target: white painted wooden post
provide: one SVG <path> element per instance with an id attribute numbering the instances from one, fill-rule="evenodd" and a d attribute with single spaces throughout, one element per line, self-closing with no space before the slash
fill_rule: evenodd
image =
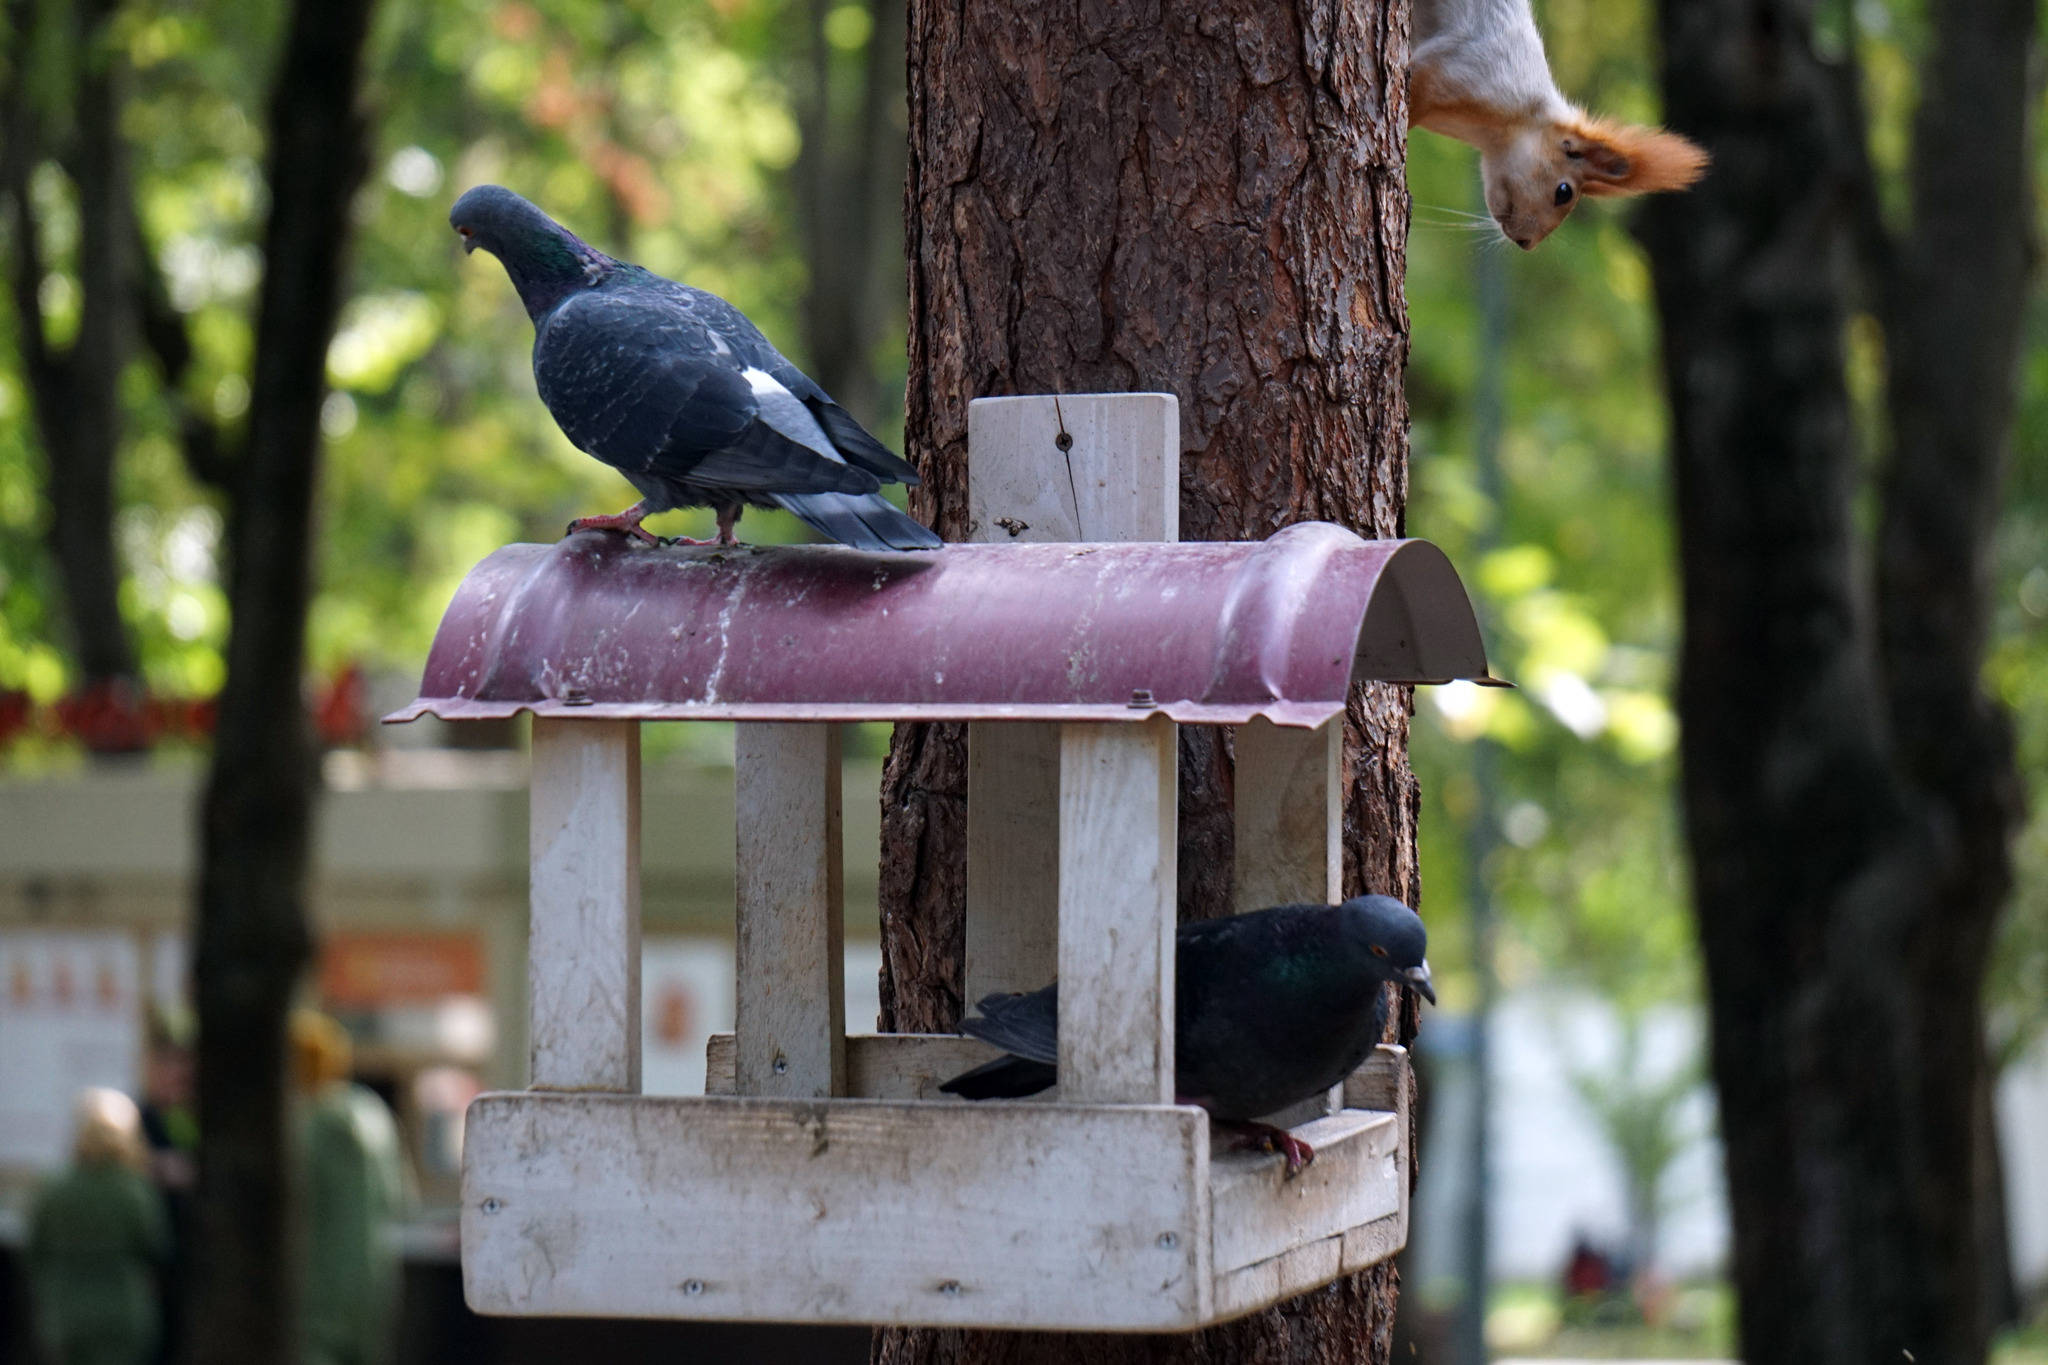
<path id="1" fill-rule="evenodd" d="M 1260 717 L 1236 728 L 1234 741 L 1235 909 L 1240 913 L 1286 903 L 1335 903 L 1342 899 L 1341 802 L 1342 717 L 1338 717 L 1313 730 L 1280 727 Z"/>
<path id="2" fill-rule="evenodd" d="M 1070 1102 L 1160 1104 L 1174 1102 L 1174 947 L 1176 919 L 1177 726 L 1161 715 L 1141 723 L 1070 723 L 1061 727 L 1059 862 L 1059 1074 L 1062 1099 Z"/>
<path id="3" fill-rule="evenodd" d="M 978 399 L 969 408 L 969 538 L 977 543 L 1178 540 L 1178 401 L 1172 394 L 1086 394 Z M 968 833 L 965 1000 L 969 1007 L 989 993 L 1037 989 L 1058 972 L 1060 727 L 1047 722 L 975 723 L 969 726 Z"/>
<path id="4" fill-rule="evenodd" d="M 1287 903 L 1336 903 L 1342 899 L 1342 805 L 1341 772 L 1343 720 L 1340 715 L 1313 730 L 1280 727 L 1260 717 L 1236 729 L 1234 740 L 1235 908 L 1237 914 Z M 1343 1108 L 1342 1085 L 1267 1117 L 1280 1126 L 1291 1127 Z"/>
<path id="5" fill-rule="evenodd" d="M 530 829 L 531 905 L 529 940 L 530 1084 L 533 1089 L 638 1093 L 641 1085 L 640 986 L 640 751 L 638 722 L 535 718 L 532 729 Z"/>
<path id="6" fill-rule="evenodd" d="M 992 993 L 1035 990 L 1054 978 L 1058 969 L 1060 725 L 1052 722 L 995 722 L 970 724 L 967 841 L 968 897 L 965 954 L 965 1003 L 970 1006 Z"/>
<path id="7" fill-rule="evenodd" d="M 735 726 L 736 875 L 737 901 L 736 1085 L 738 1094 L 810 1099 L 845 1094 L 843 919 L 843 845 L 841 825 L 841 747 L 839 726 L 821 723 L 741 723 Z"/>

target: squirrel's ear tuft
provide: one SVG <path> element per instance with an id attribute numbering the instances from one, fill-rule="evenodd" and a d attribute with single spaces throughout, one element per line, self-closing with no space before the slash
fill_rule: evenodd
<path id="1" fill-rule="evenodd" d="M 1597 197 L 1627 196 L 1682 189 L 1699 180 L 1710 160 L 1705 151 L 1689 140 L 1672 132 L 1581 115 L 1561 126 L 1567 152 L 1586 163 L 1587 171 L 1580 186 L 1583 193 Z"/>

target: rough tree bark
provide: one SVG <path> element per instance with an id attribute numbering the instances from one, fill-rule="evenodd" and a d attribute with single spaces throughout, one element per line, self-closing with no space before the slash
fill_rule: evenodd
<path id="1" fill-rule="evenodd" d="M 311 948 L 304 904 L 310 818 L 317 773 L 301 692 L 325 358 L 342 299 L 352 198 L 368 166 L 367 122 L 358 110 L 362 52 L 374 0 L 301 0 L 294 5 L 271 108 L 267 172 L 270 197 L 247 435 L 233 515 L 232 627 L 211 772 L 202 814 L 202 871 L 198 912 L 199 1112 L 203 1131 L 196 1245 L 200 1250 L 190 1356 L 196 1365 L 286 1365 L 297 1360 L 285 1125 L 287 1009 Z"/>
<path id="2" fill-rule="evenodd" d="M 119 606 L 120 561 L 114 546 L 115 465 L 120 439 L 120 379 L 132 342 L 132 210 L 127 151 L 119 126 L 125 84 L 122 51 L 113 30 L 119 0 L 82 0 L 59 15 L 41 13 L 33 0 L 13 0 L 7 7 L 13 52 L 6 94 L 0 172 L 12 211 L 11 287 L 22 363 L 47 464 L 48 550 L 59 571 L 75 658 L 85 689 L 132 685 L 137 671 L 135 654 Z M 47 156 L 56 156 L 76 188 L 79 228 L 75 267 L 80 323 L 69 347 L 51 346 L 41 290 L 49 271 L 30 187 L 35 170 Z M 62 44 L 42 44 L 39 50 L 64 52 L 70 66 L 56 86 L 71 94 L 70 116 L 53 127 L 52 110 L 39 108 L 26 69 L 38 22 L 68 24 Z M 107 747 L 124 748 L 141 739 L 139 727 L 117 727 Z"/>
<path id="3" fill-rule="evenodd" d="M 2007 889 L 2019 794 L 2006 720 L 1979 685 L 1988 611 L 1987 557 L 2011 418 L 2019 316 L 2031 260 L 2027 77 L 2036 17 L 2028 0 L 1952 0 L 1932 8 L 1911 174 L 1911 225 L 1894 238 L 1872 189 L 1854 71 L 1817 58 L 1811 0 L 1662 0 L 1667 116 L 1712 151 L 1715 169 L 1693 193 L 1652 204 L 1644 220 L 1664 329 L 1685 608 L 1681 687 L 1683 781 L 1733 1209 L 1743 1359 L 1754 1365 L 1889 1361 L 1973 1365 L 1986 1353 L 1987 1070 L 1980 989 L 1993 923 Z M 1857 533 L 1858 457 L 1843 369 L 1847 261 L 1861 266 L 1863 301 L 1885 328 L 1890 439 L 1874 543 Z"/>
<path id="4" fill-rule="evenodd" d="M 966 406 L 971 397 L 1032 392 L 1162 390 L 1181 397 L 1181 526 L 1184 539 L 1261 538 L 1294 521 L 1326 518 L 1375 537 L 1400 533 L 1406 492 L 1405 132 L 1407 6 L 1361 0 L 1100 5 L 1024 0 L 946 5 L 914 0 L 910 7 L 910 348 L 906 446 L 927 480 L 911 504 L 950 540 L 966 537 Z M 883 784 L 883 1027 L 950 1031 L 961 1015 L 966 764 L 963 726 L 899 726 Z M 1388 1265 L 1250 1318 L 1188 1337 L 1088 1337 L 890 1330 L 877 1335 L 877 1362 L 1385 1362 L 1397 1285 Z M 1346 725 L 1346 887 L 1417 899 L 1414 781 L 1406 761 L 1409 689 L 1373 684 L 1354 693 Z M 1182 730 L 1180 873 L 1182 918 L 1227 914 L 1231 869 L 1229 746 L 1219 730 Z"/>

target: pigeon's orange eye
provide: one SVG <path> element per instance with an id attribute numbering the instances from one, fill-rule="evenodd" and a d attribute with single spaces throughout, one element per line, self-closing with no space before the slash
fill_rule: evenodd
<path id="1" fill-rule="evenodd" d="M 1388 951 L 1384 946 L 1374 945 L 1371 950 L 1376 957 L 1385 958 L 1388 956 Z"/>

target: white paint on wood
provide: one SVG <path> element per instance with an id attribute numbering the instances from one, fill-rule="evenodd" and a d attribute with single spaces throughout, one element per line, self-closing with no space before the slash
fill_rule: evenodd
<path id="1" fill-rule="evenodd" d="M 483 1313 L 1118 1330 L 1188 1330 L 1206 1319 L 1211 1291 L 1207 1119 L 1191 1108 L 646 1098 L 493 1094 L 478 1099 L 467 1116 L 462 1216 L 465 1289 L 470 1306 Z"/>
<path id="2" fill-rule="evenodd" d="M 737 1085 L 742 1094 L 805 1098 L 844 1094 L 843 863 L 839 729 L 826 723 L 740 723 L 735 728 L 735 800 L 737 843 L 736 988 Z"/>
<path id="3" fill-rule="evenodd" d="M 969 1007 L 991 993 L 1034 990 L 1052 981 L 1058 970 L 1059 805 L 1060 727 L 1054 722 L 975 723 L 969 726 L 967 852 L 967 898 L 964 1001 Z"/>
<path id="4" fill-rule="evenodd" d="M 989 542 L 1178 541 L 1179 452 L 1178 401 L 1171 393 L 1046 395 L 974 399 L 969 406 L 969 538 Z M 1071 442 L 1062 449 L 1062 432 Z"/>
<path id="5" fill-rule="evenodd" d="M 1069 724 L 1062 727 L 1059 904 L 1059 1071 L 1063 1098 L 1074 1103 L 1133 1104 L 1168 1103 L 1174 1099 L 1174 936 L 1176 916 L 1177 726 L 1160 715 L 1140 724 Z"/>
<path id="6" fill-rule="evenodd" d="M 948 1034 L 856 1034 L 846 1036 L 846 1095 L 857 1098 L 965 1103 L 939 1091 L 939 1084 L 1001 1055 L 997 1049 L 975 1038 Z M 712 1034 L 707 1045 L 706 1095 L 736 1095 L 735 1038 L 731 1033 Z"/>
<path id="7" fill-rule="evenodd" d="M 532 731 L 530 829 L 531 907 L 529 939 L 530 1083 L 535 1089 L 637 1093 L 640 1087 L 639 727 L 636 721 L 535 719 Z"/>
<path id="8" fill-rule="evenodd" d="M 1398 1167 L 1399 1125 L 1395 1114 L 1348 1110 L 1297 1127 L 1291 1131 L 1314 1149 L 1314 1160 L 1291 1179 L 1284 1177 L 1284 1163 L 1277 1154 L 1233 1151 L 1220 1136 L 1209 1170 L 1214 1200 L 1214 1263 L 1220 1273 L 1275 1257 L 1294 1247 L 1329 1238 L 1399 1210 L 1406 1173 Z"/>
<path id="9" fill-rule="evenodd" d="M 1086 394 L 977 399 L 969 405 L 969 540 L 982 543 L 1177 541 L 1178 535 L 1179 406 L 1171 394 Z M 1052 979 L 1057 969 L 1059 739 L 1056 725 L 1024 722 L 971 724 L 969 734 L 965 1004 L 972 1005 L 989 993 L 1036 989 Z"/>
<path id="10" fill-rule="evenodd" d="M 1341 804 L 1342 717 L 1337 717 L 1312 730 L 1277 726 L 1262 717 L 1236 728 L 1234 737 L 1235 907 L 1239 913 L 1287 903 L 1336 903 L 1342 899 Z"/>

